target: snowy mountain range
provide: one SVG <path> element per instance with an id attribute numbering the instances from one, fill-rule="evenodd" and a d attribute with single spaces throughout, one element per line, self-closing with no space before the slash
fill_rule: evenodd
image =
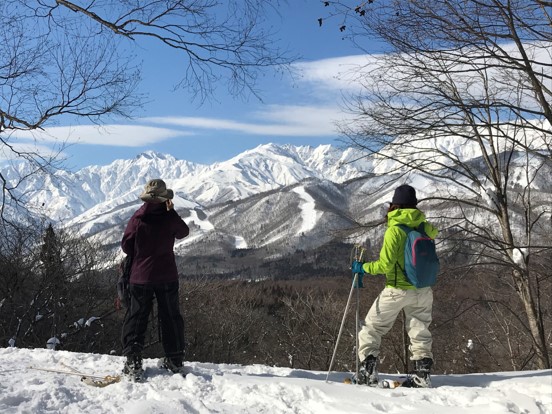
<path id="1" fill-rule="evenodd" d="M 47 216 L 50 220 L 86 237 L 95 237 L 105 245 L 117 247 L 127 221 L 141 203 L 139 197 L 148 179 L 161 177 L 175 193 L 175 208 L 191 228 L 190 235 L 175 246 L 177 254 L 203 256 L 218 253 L 227 254 L 237 250 L 263 250 L 262 257 L 281 257 L 298 250 L 312 250 L 337 240 L 343 241 L 356 221 L 368 222 L 383 217 L 383 204 L 390 200 L 400 171 L 387 160 L 381 161 L 373 157 L 363 158 L 353 149 L 340 149 L 327 145 L 316 147 L 266 144 L 245 152 L 229 160 L 211 165 L 202 165 L 176 159 L 170 155 L 148 151 L 132 159 L 118 160 L 106 166 L 90 166 L 73 173 L 61 170 L 50 176 L 34 175 L 24 181 L 18 188 L 30 210 Z M 415 185 L 420 200 L 447 185 L 434 178 L 411 175 L 398 179 Z M 451 141 L 446 143 L 448 150 L 465 159 L 475 159 L 473 149 L 463 143 Z M 3 175 L 13 180 L 25 174 L 25 166 L 21 164 L 8 171 L 3 169 Z M 543 183 L 540 189 L 548 194 L 552 193 L 552 184 Z"/>
<path id="2" fill-rule="evenodd" d="M 27 194 L 28 207 L 45 207 L 48 215 L 52 220 L 59 221 L 71 220 L 102 204 L 119 205 L 136 200 L 148 178 L 162 177 L 176 193 L 182 207 L 205 206 L 244 198 L 264 192 L 295 184 L 307 178 L 318 178 L 336 182 L 342 182 L 360 175 L 363 165 L 359 163 L 348 164 L 352 157 L 352 150 L 340 151 L 328 145 L 315 148 L 309 147 L 279 146 L 267 144 L 245 152 L 227 161 L 208 165 L 202 165 L 176 159 L 170 155 L 147 151 L 130 160 L 118 160 L 106 166 L 89 166 L 75 173 L 60 171 L 49 177 L 35 177 L 27 181 L 21 192 Z"/>
<path id="3" fill-rule="evenodd" d="M 87 236 L 98 236 L 107 244 L 119 242 L 125 223 L 141 203 L 139 198 L 147 179 L 162 177 L 175 192 L 175 207 L 192 229 L 191 235 L 177 247 L 181 249 L 213 234 L 238 248 L 256 248 L 285 241 L 327 227 L 335 217 L 341 215 L 348 202 L 342 188 L 343 183 L 363 176 L 370 167 L 370 161 L 354 161 L 355 153 L 352 149 L 340 150 L 328 145 L 316 147 L 280 146 L 269 144 L 255 148 L 226 161 L 210 165 L 202 165 L 176 159 L 170 155 L 150 151 L 128 160 L 118 160 L 106 166 L 90 166 L 73 173 L 61 170 L 50 176 L 32 176 L 19 187 L 20 194 L 25 194 L 26 206 L 31 210 L 44 215 L 50 220 Z M 25 166 L 21 164 L 6 175 L 12 179 L 25 175 Z M 340 217 L 339 222 L 348 222 Z"/>

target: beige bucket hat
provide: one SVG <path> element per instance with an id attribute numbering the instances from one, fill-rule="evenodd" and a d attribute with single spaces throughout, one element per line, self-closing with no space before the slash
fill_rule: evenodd
<path id="1" fill-rule="evenodd" d="M 143 192 L 139 198 L 145 202 L 154 203 L 162 203 L 174 198 L 174 193 L 172 189 L 167 189 L 166 184 L 163 180 L 159 179 L 150 179 L 146 185 Z"/>

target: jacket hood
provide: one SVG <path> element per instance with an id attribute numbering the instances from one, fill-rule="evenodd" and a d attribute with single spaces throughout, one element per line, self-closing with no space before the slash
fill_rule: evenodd
<path id="1" fill-rule="evenodd" d="M 425 222 L 424 229 L 425 232 L 429 237 L 434 238 L 438 235 L 438 229 L 430 223 L 426 222 L 426 218 L 424 214 L 420 210 L 416 209 L 398 209 L 388 213 L 388 227 L 396 226 L 400 224 L 405 225 L 412 228 L 418 228 L 421 223 Z"/>
<path id="2" fill-rule="evenodd" d="M 388 227 L 400 224 L 406 225 L 410 227 L 417 227 L 426 220 L 424 214 L 420 210 L 416 209 L 398 209 L 388 213 Z"/>

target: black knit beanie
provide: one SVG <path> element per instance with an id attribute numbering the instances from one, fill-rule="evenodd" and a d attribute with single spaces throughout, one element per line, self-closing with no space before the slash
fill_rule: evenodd
<path id="1" fill-rule="evenodd" d="M 412 187 L 408 185 L 404 184 L 396 188 L 392 201 L 392 204 L 397 205 L 403 205 L 416 206 L 418 201 L 416 197 L 416 190 Z"/>

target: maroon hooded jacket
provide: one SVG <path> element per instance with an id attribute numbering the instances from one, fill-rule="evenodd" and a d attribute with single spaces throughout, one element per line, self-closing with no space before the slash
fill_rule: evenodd
<path id="1" fill-rule="evenodd" d="M 173 209 L 167 211 L 165 203 L 144 203 L 134 214 L 126 226 L 121 245 L 124 252 L 133 257 L 131 272 L 130 283 L 137 284 L 150 284 L 174 282 L 178 280 L 178 275 L 173 248 L 175 239 L 182 239 L 190 233 L 187 225 Z"/>

